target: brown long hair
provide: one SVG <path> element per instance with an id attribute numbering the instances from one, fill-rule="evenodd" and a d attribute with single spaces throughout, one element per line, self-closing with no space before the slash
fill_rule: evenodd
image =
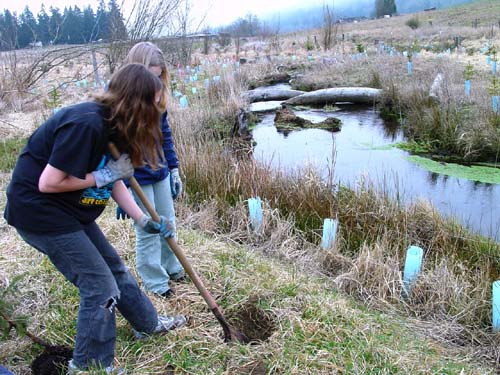
<path id="1" fill-rule="evenodd" d="M 135 167 L 144 165 L 145 162 L 154 169 L 159 168 L 159 152 L 161 152 L 161 130 L 159 124 L 162 111 L 156 102 L 156 94 L 164 88 L 161 80 L 153 74 L 143 64 L 129 64 L 122 67 L 114 73 L 109 83 L 108 90 L 101 94 L 95 96 L 95 100 L 106 108 L 109 115 L 108 121 L 113 139 L 123 151 L 128 152 Z"/>
<path id="2" fill-rule="evenodd" d="M 169 84 L 169 76 L 165 59 L 162 51 L 153 43 L 145 41 L 137 43 L 131 48 L 124 60 L 122 64 L 137 63 L 142 64 L 149 68 L 152 67 L 157 67 L 161 68 L 161 73 L 159 77 L 164 84 L 164 89 L 159 104 L 159 106 L 166 112 Z"/>

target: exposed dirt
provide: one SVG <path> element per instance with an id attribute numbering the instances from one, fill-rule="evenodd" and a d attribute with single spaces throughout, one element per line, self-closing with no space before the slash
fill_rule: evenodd
<path id="1" fill-rule="evenodd" d="M 67 371 L 68 362 L 72 357 L 73 353 L 73 349 L 63 346 L 51 346 L 45 348 L 43 352 L 32 362 L 31 368 L 34 375 L 56 375 L 65 374 Z"/>
<path id="2" fill-rule="evenodd" d="M 276 325 L 274 321 L 275 317 L 270 313 L 265 311 L 257 305 L 263 299 L 257 296 L 252 296 L 237 312 L 233 313 L 230 319 L 236 329 L 244 334 L 250 341 L 250 343 L 258 343 L 267 340 L 272 334 L 276 328 Z"/>

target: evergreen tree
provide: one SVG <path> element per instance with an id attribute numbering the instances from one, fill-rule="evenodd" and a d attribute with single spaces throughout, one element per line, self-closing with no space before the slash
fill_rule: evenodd
<path id="1" fill-rule="evenodd" d="M 23 11 L 21 15 L 19 20 L 20 22 L 18 36 L 18 46 L 21 48 L 27 47 L 31 43 L 38 41 L 38 34 L 37 30 L 38 28 L 36 20 L 28 6 L 26 6 Z"/>
<path id="2" fill-rule="evenodd" d="M 127 32 L 121 11 L 118 5 L 115 0 L 110 0 L 108 4 L 108 8 L 109 10 L 108 14 L 109 36 L 108 38 L 112 40 L 123 40 L 127 39 Z"/>
<path id="3" fill-rule="evenodd" d="M 49 32 L 50 38 L 53 44 L 61 43 L 62 39 L 61 37 L 63 21 L 63 17 L 57 7 L 49 7 L 50 13 L 51 13 L 49 23 Z"/>
<path id="4" fill-rule="evenodd" d="M 93 10 L 90 6 L 84 7 L 82 18 L 82 32 L 84 43 L 89 43 L 93 41 L 97 40 L 96 27 L 96 21 Z"/>
<path id="5" fill-rule="evenodd" d="M 18 23 L 17 19 L 16 14 L 12 14 L 9 10 L 5 9 L 3 15 L 0 19 L 0 38 L 2 49 L 7 50 L 11 50 L 17 48 Z"/>
<path id="6" fill-rule="evenodd" d="M 67 43 L 72 44 L 80 44 L 84 42 L 82 31 L 83 19 L 83 15 L 80 9 L 76 6 L 72 7 L 66 8 L 64 10 L 63 17 L 64 21 L 62 29 L 63 40 Z"/>
<path id="7" fill-rule="evenodd" d="M 392 15 L 396 13 L 397 11 L 396 7 L 395 0 L 376 0 L 375 3 L 375 11 L 376 17 L 382 17 L 385 15 Z"/>
<path id="8" fill-rule="evenodd" d="M 105 5 L 104 0 L 100 0 L 100 2 L 98 8 L 96 12 L 96 30 L 97 40 L 101 39 L 106 40 L 108 40 L 109 33 L 109 29 L 108 14 Z"/>
<path id="9" fill-rule="evenodd" d="M 49 29 L 49 25 L 50 19 L 47 13 L 46 13 L 44 5 L 42 3 L 41 9 L 37 16 L 38 35 L 38 39 L 45 45 L 49 44 L 49 43 L 51 39 Z"/>

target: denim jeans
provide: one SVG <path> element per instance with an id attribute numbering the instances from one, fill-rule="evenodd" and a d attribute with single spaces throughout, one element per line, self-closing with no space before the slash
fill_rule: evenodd
<path id="1" fill-rule="evenodd" d="M 161 294 L 170 289 L 169 282 L 171 276 L 182 275 L 184 271 L 179 261 L 164 239 L 156 234 L 151 234 L 147 233 L 137 225 L 135 225 L 136 239 L 136 263 L 137 271 L 144 284 L 144 288 L 148 291 Z M 164 216 L 175 225 L 175 215 L 173 202 L 170 185 L 170 180 L 168 177 L 153 184 L 141 186 L 146 196 L 154 207 L 158 214 Z M 133 193 L 135 200 L 144 212 L 147 212 L 144 206 L 137 195 Z"/>
<path id="2" fill-rule="evenodd" d="M 149 299 L 140 289 L 137 283 L 115 250 L 107 240 L 95 222 L 87 225 L 80 231 L 62 234 L 43 234 L 28 232 L 18 229 L 18 232 L 26 242 L 41 252 L 47 255 L 56 268 L 72 283 L 79 289 L 80 297 L 80 302 L 77 325 L 77 333 L 73 357 L 75 365 L 83 368 L 94 365 L 105 367 L 109 366 L 113 363 L 116 337 L 115 306 L 134 329 L 144 332 L 154 332 L 158 319 L 156 310 Z"/>

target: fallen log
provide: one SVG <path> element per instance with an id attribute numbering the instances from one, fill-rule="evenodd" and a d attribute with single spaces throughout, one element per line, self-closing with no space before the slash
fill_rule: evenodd
<path id="1" fill-rule="evenodd" d="M 373 88 L 357 87 L 340 87 L 338 88 L 334 88 L 322 89 L 302 94 L 303 95 L 296 96 L 285 101 L 284 104 L 297 105 L 321 105 L 332 104 L 340 102 L 347 102 L 363 104 L 372 104 L 378 101 L 383 90 Z"/>
<path id="2" fill-rule="evenodd" d="M 262 101 L 272 101 L 285 100 L 304 94 L 304 91 L 288 89 L 266 88 L 257 88 L 259 89 L 250 90 L 243 93 L 243 97 L 247 99 L 250 103 Z"/>

